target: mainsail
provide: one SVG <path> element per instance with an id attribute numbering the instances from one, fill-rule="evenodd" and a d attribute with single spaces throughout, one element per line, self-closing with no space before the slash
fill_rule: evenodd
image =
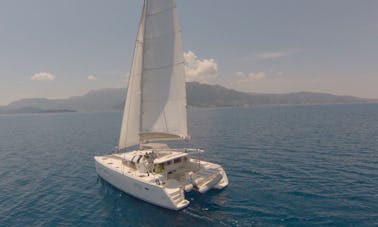
<path id="1" fill-rule="evenodd" d="M 123 149 L 150 140 L 184 139 L 188 138 L 186 102 L 185 74 L 182 41 L 182 36 L 179 24 L 175 0 L 145 0 L 136 43 L 132 65 L 129 77 L 128 89 L 118 148 Z"/>

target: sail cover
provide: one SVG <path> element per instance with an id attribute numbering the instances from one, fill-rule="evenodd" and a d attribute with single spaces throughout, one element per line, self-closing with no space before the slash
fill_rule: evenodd
<path id="1" fill-rule="evenodd" d="M 188 138 L 186 103 L 185 73 L 182 43 L 182 36 L 178 20 L 176 5 L 174 0 L 145 0 L 135 48 L 133 61 L 130 74 L 126 101 L 120 136 L 119 145 L 120 149 L 135 145 L 147 140 L 174 139 L 180 138 L 184 139 Z"/>

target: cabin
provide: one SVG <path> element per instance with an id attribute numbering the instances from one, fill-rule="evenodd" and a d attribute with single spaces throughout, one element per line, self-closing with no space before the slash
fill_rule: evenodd
<path id="1" fill-rule="evenodd" d="M 123 164 L 131 169 L 140 173 L 152 173 L 159 174 L 163 175 L 165 179 L 171 178 L 172 176 L 176 175 L 186 169 L 190 164 L 188 156 L 188 153 L 173 151 L 171 150 L 154 152 L 154 150 L 138 150 L 140 151 L 129 152 L 124 154 L 123 159 Z"/>
<path id="2" fill-rule="evenodd" d="M 154 162 L 154 172 L 159 174 L 163 174 L 167 180 L 172 177 L 173 177 L 181 172 L 187 167 L 188 159 L 188 154 L 186 153 L 170 151 L 169 154 L 164 155 L 155 159 Z"/>

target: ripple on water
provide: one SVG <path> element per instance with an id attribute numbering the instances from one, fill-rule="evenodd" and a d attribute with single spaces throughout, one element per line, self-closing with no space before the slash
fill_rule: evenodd
<path id="1" fill-rule="evenodd" d="M 270 107 L 209 109 L 190 109 L 189 114 L 190 129 L 193 140 L 184 146 L 202 147 L 207 151 L 200 157 L 222 164 L 228 173 L 230 184 L 226 189 L 209 193 L 204 195 L 193 192 L 186 194 L 192 205 L 178 212 L 171 211 L 148 204 L 121 192 L 97 177 L 94 166 L 93 155 L 109 153 L 117 142 L 121 113 L 82 113 L 35 115 L 0 115 L 0 226 L 35 226 L 77 225 L 116 226 L 261 226 L 341 225 L 376 226 L 378 221 L 378 104 L 357 105 Z"/>

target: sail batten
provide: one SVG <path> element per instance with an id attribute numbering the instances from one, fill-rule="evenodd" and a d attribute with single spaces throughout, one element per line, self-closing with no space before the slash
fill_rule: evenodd
<path id="1" fill-rule="evenodd" d="M 186 97 L 184 61 L 182 43 L 182 33 L 179 25 L 176 5 L 174 0 L 145 0 L 135 48 L 133 61 L 130 74 L 128 89 L 120 138 L 119 147 L 124 148 L 142 143 L 147 140 L 156 140 L 185 139 L 189 138 L 187 126 Z"/>

